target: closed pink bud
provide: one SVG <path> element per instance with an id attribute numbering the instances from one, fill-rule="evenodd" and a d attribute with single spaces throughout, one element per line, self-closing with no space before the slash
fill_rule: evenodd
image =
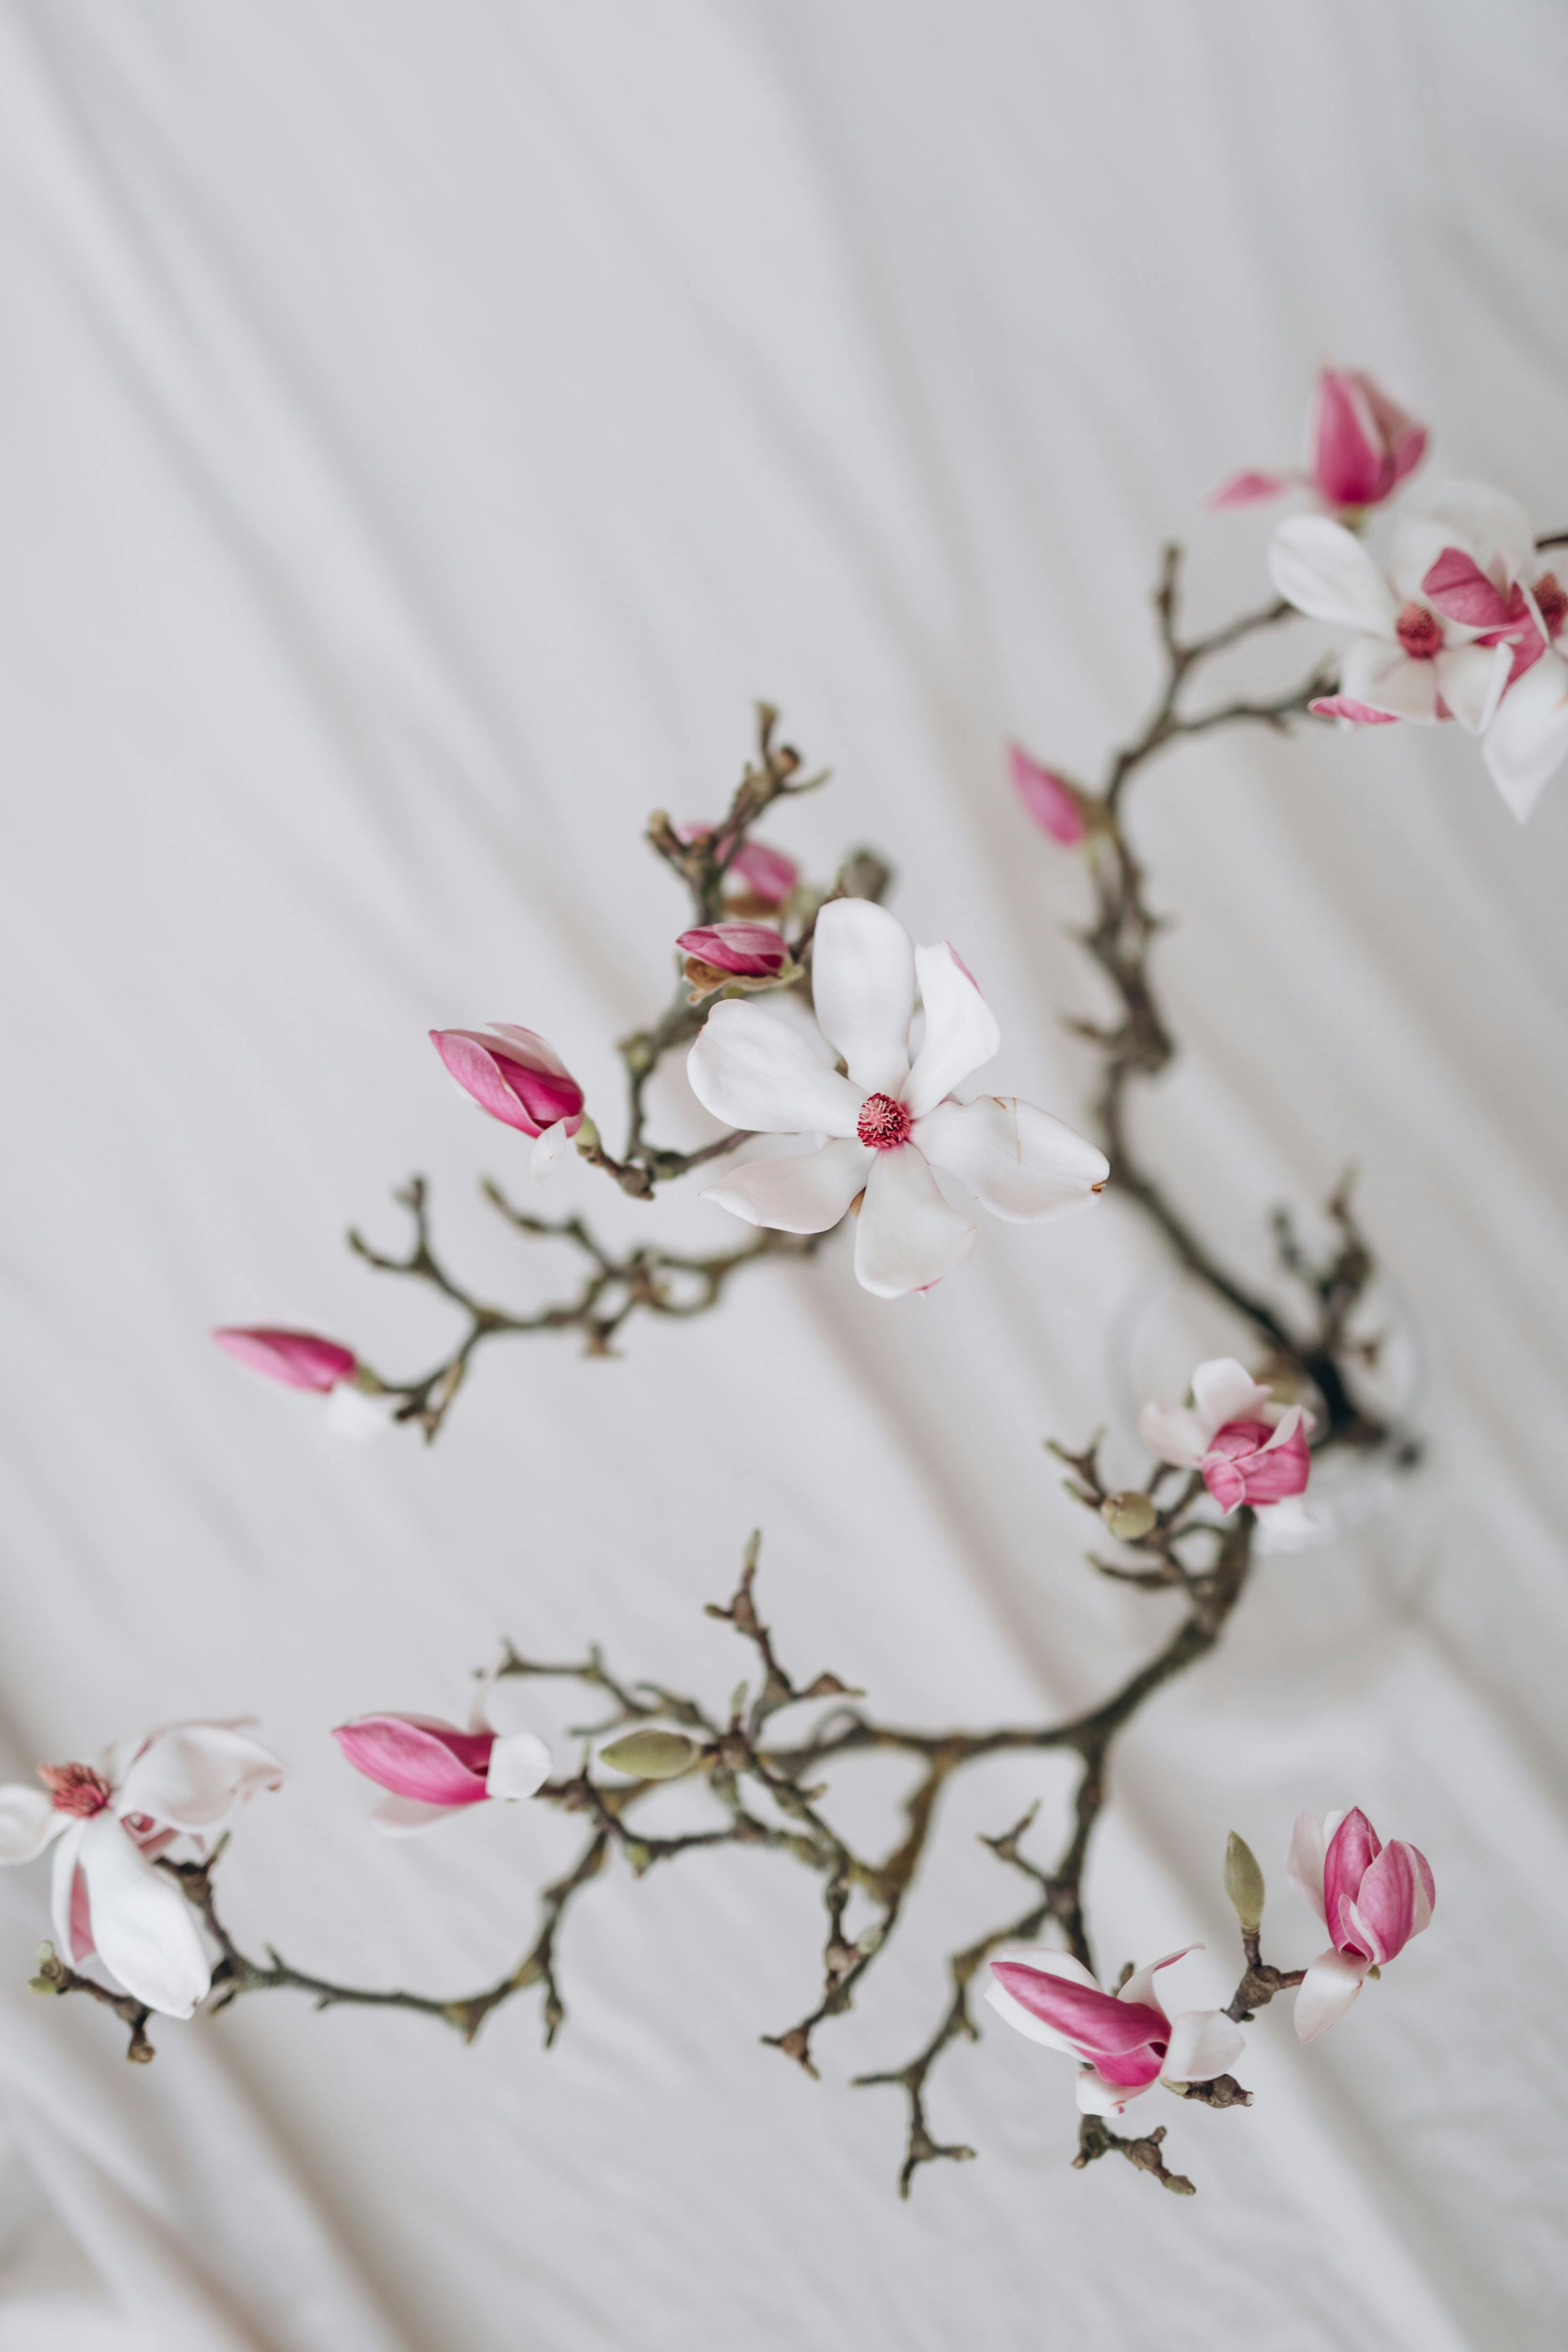
<path id="1" fill-rule="evenodd" d="M 798 882 L 799 869 L 793 860 L 764 844 L 747 839 L 731 858 L 728 872 L 744 883 L 754 898 L 768 905 L 780 906 L 788 898 Z"/>
<path id="2" fill-rule="evenodd" d="M 732 920 L 691 929 L 680 934 L 676 943 L 685 953 L 714 971 L 742 977 L 771 977 L 782 971 L 790 961 L 790 950 L 783 936 L 772 927 L 748 920 Z"/>
<path id="3" fill-rule="evenodd" d="M 1347 2011 L 1369 1973 L 1378 1973 L 1431 1923 L 1436 1894 L 1433 1870 L 1419 1849 L 1401 1839 L 1384 1844 L 1360 1808 L 1321 1819 L 1304 1813 L 1297 1818 L 1287 1863 L 1288 1875 L 1324 1920 L 1331 1937 L 1330 1948 L 1307 1969 L 1296 2000 L 1295 2023 L 1303 2042 L 1316 2039 Z"/>
<path id="4" fill-rule="evenodd" d="M 352 1766 L 395 1796 L 434 1806 L 455 1807 L 483 1801 L 488 1794 L 486 1777 L 497 1735 L 489 1729 L 467 1732 L 439 1719 L 413 1715 L 390 1713 L 369 1716 L 334 1728 L 332 1735 Z"/>
<path id="5" fill-rule="evenodd" d="M 532 1138 L 563 1122 L 566 1135 L 574 1135 L 582 1123 L 584 1097 L 580 1087 L 545 1039 L 517 1024 L 497 1023 L 485 1031 L 433 1030 L 429 1035 L 450 1076 L 490 1117 Z"/>
<path id="6" fill-rule="evenodd" d="M 1310 1454 L 1299 1412 L 1274 1427 L 1262 1421 L 1233 1421 L 1215 1433 L 1201 1465 L 1205 1486 L 1227 1513 L 1244 1502 L 1253 1507 L 1271 1505 L 1305 1491 L 1310 1475 Z"/>
<path id="7" fill-rule="evenodd" d="M 1333 508 L 1360 508 L 1382 502 L 1421 460 L 1427 444 L 1427 429 L 1397 406 L 1364 371 L 1324 369 L 1321 373 L 1310 437 L 1311 478 L 1325 505 Z"/>
<path id="8" fill-rule="evenodd" d="M 1037 762 L 1016 742 L 1007 747 L 1012 781 L 1029 816 L 1053 839 L 1062 845 L 1073 846 L 1084 837 L 1086 824 L 1080 795 L 1062 776 Z"/>
<path id="9" fill-rule="evenodd" d="M 288 1386 L 324 1392 L 354 1377 L 358 1367 L 354 1353 L 339 1344 L 309 1332 L 266 1327 L 227 1327 L 216 1329 L 211 1336 L 227 1353 L 254 1370 Z"/>

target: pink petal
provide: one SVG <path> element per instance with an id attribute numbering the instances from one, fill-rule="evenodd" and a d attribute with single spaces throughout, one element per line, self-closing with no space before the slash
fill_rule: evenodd
<path id="1" fill-rule="evenodd" d="M 1163 2055 L 1170 2030 L 1162 2011 L 1142 2003 L 1122 2001 L 1113 1995 L 1030 1968 L 1019 1961 L 992 1961 L 992 1974 L 1022 2007 L 1060 2033 L 1089 2059 L 1115 2062 L 1158 2042 Z M 1158 2072 L 1157 2061 L 1152 2069 L 1135 2076 L 1108 2075 L 1108 2079 L 1149 2080 Z"/>
<path id="2" fill-rule="evenodd" d="M 1430 1870 L 1417 1850 L 1403 1841 L 1393 1841 L 1381 1850 L 1365 1872 L 1350 1909 L 1357 1945 L 1380 1965 L 1396 1957 L 1409 1938 L 1430 1922 L 1433 1889 Z"/>
<path id="3" fill-rule="evenodd" d="M 752 921 L 735 920 L 690 929 L 679 935 L 676 943 L 685 953 L 718 970 L 742 976 L 770 976 L 781 971 L 789 961 L 789 948 L 781 934 L 772 927 Z"/>
<path id="4" fill-rule="evenodd" d="M 1469 554 L 1456 547 L 1447 547 L 1426 572 L 1421 583 L 1424 595 L 1439 613 L 1462 625 L 1489 630 L 1505 625 L 1510 617 L 1509 604 Z M 1521 599 L 1520 620 L 1525 618 Z"/>
<path id="5" fill-rule="evenodd" d="M 1342 1906 L 1355 1900 L 1363 1878 L 1382 1849 L 1381 1841 L 1365 1815 L 1358 1807 L 1347 1812 L 1329 1842 L 1325 1856 L 1324 1877 L 1324 1900 L 1326 1922 L 1336 1944 L 1342 1948 L 1350 1944 L 1353 1933 L 1347 1921 L 1342 1933 Z"/>
<path id="6" fill-rule="evenodd" d="M 1207 503 L 1214 509 L 1237 508 L 1272 499 L 1294 486 L 1297 477 L 1285 473 L 1268 473 L 1249 469 L 1241 471 L 1230 478 L 1210 495 Z"/>
<path id="7" fill-rule="evenodd" d="M 1360 380 L 1348 373 L 1325 368 L 1320 375 L 1312 441 L 1312 468 L 1315 484 L 1325 503 L 1333 507 L 1361 507 L 1385 499 L 1394 483 L 1393 466 Z"/>
<path id="8" fill-rule="evenodd" d="M 1028 814 L 1049 836 L 1062 845 L 1072 846 L 1082 839 L 1086 829 L 1082 807 L 1077 793 L 1061 776 L 1035 761 L 1022 747 L 1014 742 L 1007 747 L 1011 778 Z"/>
<path id="9" fill-rule="evenodd" d="M 435 1805 L 458 1806 L 484 1801 L 487 1793 L 485 1777 L 495 1734 L 466 1733 L 437 1719 L 385 1713 L 364 1717 L 334 1728 L 332 1735 L 354 1769 L 395 1795 Z"/>
<path id="10" fill-rule="evenodd" d="M 1308 708 L 1315 715 L 1341 719 L 1357 725 L 1378 725 L 1398 723 L 1395 714 L 1376 709 L 1350 697 L 1338 695 L 1313 700 Z"/>
<path id="11" fill-rule="evenodd" d="M 237 1360 L 283 1384 L 321 1392 L 331 1391 L 338 1382 L 353 1378 L 358 1362 L 352 1350 L 310 1332 L 273 1327 L 223 1327 L 213 1331 L 213 1339 Z"/>

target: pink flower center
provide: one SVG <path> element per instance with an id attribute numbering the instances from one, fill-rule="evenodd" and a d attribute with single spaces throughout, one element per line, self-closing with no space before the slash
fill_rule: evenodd
<path id="1" fill-rule="evenodd" d="M 88 1819 L 108 1806 L 111 1793 L 109 1783 L 92 1768 L 78 1761 L 58 1766 L 38 1766 L 37 1776 L 50 1792 L 54 1808 L 72 1816 Z"/>
<path id="2" fill-rule="evenodd" d="M 906 1107 L 885 1093 L 874 1093 L 864 1099 L 858 1123 L 858 1135 L 862 1143 L 874 1150 L 886 1150 L 898 1148 L 907 1143 L 912 1121 Z"/>
<path id="3" fill-rule="evenodd" d="M 1437 615 L 1422 604 L 1411 601 L 1403 609 L 1396 619 L 1395 631 L 1398 641 L 1408 656 L 1416 660 L 1431 660 L 1443 649 L 1444 638 L 1443 625 Z"/>
<path id="4" fill-rule="evenodd" d="M 1568 616 L 1568 594 L 1552 572 L 1542 574 L 1535 585 L 1535 600 L 1549 636 L 1555 638 Z"/>

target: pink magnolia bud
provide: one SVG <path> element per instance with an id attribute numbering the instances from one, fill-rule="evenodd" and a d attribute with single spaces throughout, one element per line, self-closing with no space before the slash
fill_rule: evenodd
<path id="1" fill-rule="evenodd" d="M 1360 508 L 1382 502 L 1421 460 L 1428 439 L 1426 429 L 1396 405 L 1364 371 L 1323 368 L 1320 375 L 1310 433 L 1310 467 L 1312 481 L 1325 504 L 1334 508 Z"/>
<path id="2" fill-rule="evenodd" d="M 1305 1491 L 1310 1475 L 1310 1455 L 1300 1410 L 1293 1408 L 1277 1426 L 1259 1420 L 1238 1420 L 1217 1430 L 1200 1465 L 1206 1486 L 1226 1513 L 1244 1502 L 1253 1507 L 1271 1505 Z"/>
<path id="3" fill-rule="evenodd" d="M 566 1136 L 574 1135 L 583 1122 L 584 1093 L 549 1044 L 531 1031 L 515 1024 L 497 1023 L 485 1031 L 434 1030 L 428 1034 L 450 1076 L 490 1117 L 532 1138 L 563 1122 Z"/>
<path id="4" fill-rule="evenodd" d="M 280 1383 L 323 1393 L 353 1378 L 359 1367 L 352 1350 L 313 1333 L 269 1327 L 224 1327 L 211 1334 L 218 1345 L 237 1360 Z"/>
<path id="5" fill-rule="evenodd" d="M 488 1729 L 466 1732 L 437 1718 L 388 1712 L 366 1717 L 334 1728 L 332 1736 L 353 1768 L 394 1795 L 437 1806 L 454 1807 L 483 1801 L 488 1794 L 487 1774 L 497 1735 Z"/>
<path id="6" fill-rule="evenodd" d="M 1057 772 L 1041 765 L 1016 742 L 1007 746 L 1011 778 L 1028 814 L 1049 836 L 1062 845 L 1074 845 L 1083 838 L 1086 826 L 1081 799 L 1076 789 Z"/>
<path id="7" fill-rule="evenodd" d="M 789 857 L 764 844 L 747 839 L 736 852 L 727 871 L 746 884 L 754 899 L 773 906 L 781 905 L 790 897 L 799 879 L 799 868 Z"/>
<path id="8" fill-rule="evenodd" d="M 715 971 L 743 977 L 772 977 L 782 971 L 791 961 L 789 947 L 780 933 L 769 926 L 748 920 L 733 920 L 691 929 L 680 934 L 676 944 L 687 954 Z"/>

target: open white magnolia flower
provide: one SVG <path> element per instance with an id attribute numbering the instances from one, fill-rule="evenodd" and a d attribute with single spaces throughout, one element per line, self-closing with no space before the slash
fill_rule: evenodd
<path id="1" fill-rule="evenodd" d="M 703 1193 L 753 1224 L 802 1234 L 826 1232 L 859 1202 L 854 1268 L 862 1286 L 886 1298 L 929 1288 L 970 1254 L 976 1227 L 942 1195 L 932 1170 L 948 1173 L 1006 1222 L 1040 1222 L 1083 1205 L 1102 1188 L 1110 1173 L 1105 1155 L 1051 1115 L 1015 1097 L 986 1096 L 961 1103 L 951 1090 L 998 1051 L 999 1030 L 972 976 L 948 943 L 915 948 L 902 924 L 873 901 L 843 898 L 822 908 L 812 949 L 813 997 L 821 1039 L 753 1001 L 722 1000 L 710 1014 L 688 1059 L 689 1083 L 705 1108 L 737 1129 L 829 1139 L 805 1156 L 759 1160 L 731 1169 Z M 910 1056 L 917 985 L 924 1016 L 923 1039 Z"/>
<path id="2" fill-rule="evenodd" d="M 26 1862 L 53 1845 L 53 1937 L 58 1955 L 74 1969 L 96 1953 L 124 1990 L 153 2011 L 187 2019 L 211 1986 L 212 1967 L 195 1916 L 176 1880 L 153 1865 L 182 1837 L 199 1860 L 232 1812 L 258 1789 L 280 1787 L 288 1769 L 237 1722 L 194 1722 L 172 1726 L 116 1744 L 93 1766 L 79 1762 L 39 1767 L 40 1789 L 19 1783 L 0 1787 L 0 1864 Z"/>

